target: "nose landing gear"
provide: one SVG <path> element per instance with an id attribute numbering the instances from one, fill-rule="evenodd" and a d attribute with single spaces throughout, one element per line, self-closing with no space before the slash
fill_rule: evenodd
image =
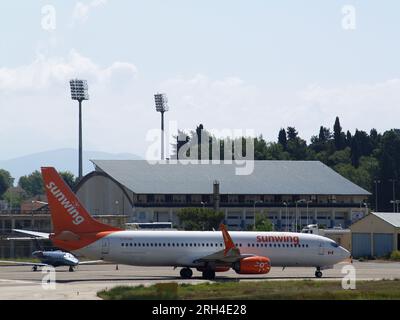
<path id="1" fill-rule="evenodd" d="M 182 270 L 181 268 L 180 275 L 182 279 L 188 279 L 192 278 L 193 274 L 193 271 L 189 268 L 183 268 Z"/>
<path id="2" fill-rule="evenodd" d="M 69 268 L 69 272 L 74 272 L 74 269 L 71 265 Z"/>
<path id="3" fill-rule="evenodd" d="M 322 278 L 323 274 L 321 271 L 320 267 L 318 267 L 315 273 L 315 277 L 318 278 Z"/>

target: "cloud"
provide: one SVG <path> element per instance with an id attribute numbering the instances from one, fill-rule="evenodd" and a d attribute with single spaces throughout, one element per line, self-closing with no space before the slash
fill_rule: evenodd
<path id="1" fill-rule="evenodd" d="M 315 84 L 298 90 L 282 88 L 278 91 L 265 87 L 250 84 L 238 77 L 229 77 L 216 80 L 200 74 L 193 77 L 187 78 L 180 77 L 172 78 L 162 83 L 161 89 L 168 94 L 170 103 L 169 119 L 178 119 L 180 127 L 192 128 L 202 122 L 207 128 L 220 129 L 252 129 L 263 135 L 269 140 L 276 141 L 280 127 L 295 126 L 303 138 L 309 141 L 312 135 L 318 134 L 320 124 L 332 128 L 336 117 L 340 117 L 343 129 L 353 131 L 357 128 L 368 131 L 372 128 L 376 128 L 381 132 L 398 126 L 398 119 L 400 115 L 400 79 L 395 79 L 374 83 L 357 83 L 345 86 L 326 86 Z"/>
<path id="2" fill-rule="evenodd" d="M 32 63 L 14 68 L 0 68 L 0 100 L 2 124 L 0 131 L 1 159 L 8 158 L 39 151 L 77 146 L 77 104 L 70 100 L 68 82 L 70 78 L 81 77 L 88 80 L 91 100 L 84 104 L 84 145 L 86 149 L 99 150 L 116 153 L 127 152 L 144 155 L 149 144 L 145 139 L 148 131 L 159 127 L 159 116 L 154 109 L 154 93 L 158 91 L 168 93 L 170 110 L 166 115 L 166 121 L 177 121 L 179 129 L 192 130 L 202 122 L 207 130 L 241 129 L 252 129 L 270 141 L 276 141 L 280 127 L 295 126 L 303 138 L 309 140 L 311 136 L 318 133 L 320 125 L 332 127 L 336 116 L 340 117 L 343 130 L 354 129 L 368 130 L 374 127 L 382 131 L 398 126 L 400 114 L 400 78 L 370 84 L 362 83 L 345 86 L 327 86 L 316 84 L 296 90 L 285 88 L 277 89 L 250 83 L 238 76 L 215 78 L 202 74 L 190 76 L 174 76 L 158 83 L 146 81 L 138 72 L 135 64 L 118 61 L 102 66 L 72 49 L 65 57 L 50 57 L 40 54 Z"/>
<path id="3" fill-rule="evenodd" d="M 73 21 L 82 23 L 86 22 L 89 16 L 90 11 L 96 8 L 104 6 L 108 3 L 108 0 L 93 0 L 88 3 L 78 2 L 77 2 L 74 8 L 73 15 Z"/>
<path id="4" fill-rule="evenodd" d="M 115 62 L 106 67 L 102 67 L 96 64 L 90 59 L 82 55 L 75 50 L 71 50 L 66 58 L 58 57 L 47 57 L 43 55 L 38 55 L 36 59 L 30 64 L 21 66 L 14 68 L 0 68 L 0 88 L 3 92 L 18 91 L 34 91 L 46 89 L 59 85 L 65 86 L 69 79 L 77 77 L 81 77 L 89 80 L 92 84 L 108 82 L 122 77 L 124 79 L 132 77 L 138 72 L 136 66 L 130 63 L 122 62 Z"/>
<path id="5" fill-rule="evenodd" d="M 400 115 L 400 79 L 391 79 L 386 81 L 369 84 L 363 83 L 337 87 L 326 87 L 318 85 L 311 85 L 298 93 L 301 103 L 308 107 L 309 113 L 317 112 L 322 119 L 332 119 L 336 116 L 340 116 L 342 120 L 342 126 L 353 129 L 358 128 L 364 130 L 368 130 L 372 128 L 376 128 L 382 131 L 393 128 L 398 127 L 397 119 Z"/>

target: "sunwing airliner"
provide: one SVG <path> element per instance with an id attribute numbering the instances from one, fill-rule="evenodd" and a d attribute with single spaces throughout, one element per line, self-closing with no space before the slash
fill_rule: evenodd
<path id="1" fill-rule="evenodd" d="M 82 205 L 78 199 L 53 167 L 43 167 L 42 173 L 51 213 L 54 231 L 49 237 L 56 247 L 70 252 L 77 256 L 84 256 L 91 259 L 98 259 L 112 263 L 139 266 L 168 266 L 181 269 L 180 276 L 185 279 L 190 279 L 193 275 L 192 269 L 196 269 L 201 272 L 204 279 L 215 279 L 216 273 L 229 271 L 231 268 L 239 274 L 263 275 L 268 273 L 272 267 L 312 267 L 316 269 L 315 274 L 317 278 L 322 277 L 322 270 L 332 268 L 336 264 L 350 258 L 350 253 L 345 249 L 332 240 L 318 235 L 286 232 L 229 232 L 224 225 L 219 226 L 221 231 L 126 231 L 101 223 L 93 218 Z"/>

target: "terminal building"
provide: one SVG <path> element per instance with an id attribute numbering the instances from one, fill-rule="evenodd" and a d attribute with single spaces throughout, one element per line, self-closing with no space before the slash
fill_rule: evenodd
<path id="1" fill-rule="evenodd" d="M 139 160 L 92 160 L 96 170 L 84 177 L 76 187 L 75 191 L 89 212 L 97 216 L 116 214 L 126 216 L 129 223 L 172 222 L 175 227 L 179 227 L 179 219 L 177 213 L 183 208 L 199 207 L 216 208 L 223 211 L 225 215 L 225 222 L 231 230 L 245 230 L 254 224 L 255 216 L 262 215 L 267 216 L 274 225 L 275 230 L 283 230 L 296 231 L 309 224 L 317 224 L 325 228 L 341 227 L 346 228 L 369 212 L 366 203 L 370 193 L 346 179 L 319 161 L 254 161 L 254 171 L 249 175 L 236 175 L 237 164 L 233 163 L 185 164 L 167 161 L 154 164 Z"/>

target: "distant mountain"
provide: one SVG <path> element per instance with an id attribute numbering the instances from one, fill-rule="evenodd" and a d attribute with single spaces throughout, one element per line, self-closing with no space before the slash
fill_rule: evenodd
<path id="1" fill-rule="evenodd" d="M 41 167 L 46 166 L 53 166 L 59 171 L 71 171 L 76 177 L 78 174 L 78 151 L 73 149 L 61 149 L 57 150 L 53 150 L 29 155 L 9 160 L 0 160 L 0 169 L 4 169 L 10 172 L 15 179 L 15 183 L 17 183 L 20 177 L 31 173 L 36 170 L 40 170 Z M 89 161 L 94 159 L 101 160 L 139 160 L 143 158 L 134 154 L 125 153 L 117 154 L 93 151 L 87 151 L 83 153 L 83 172 L 86 174 L 94 170 L 94 165 Z"/>

